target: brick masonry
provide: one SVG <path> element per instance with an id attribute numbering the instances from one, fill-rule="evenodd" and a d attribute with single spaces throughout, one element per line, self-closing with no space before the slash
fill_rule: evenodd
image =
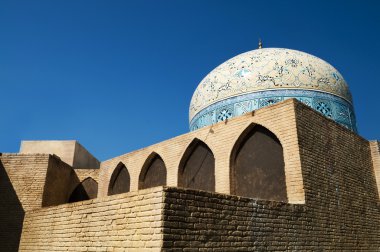
<path id="1" fill-rule="evenodd" d="M 58 157 L 54 155 L 44 154 L 2 154 L 0 157 L 0 221 L 1 225 L 0 232 L 0 251 L 17 251 L 19 241 L 25 212 L 40 208 L 44 206 L 49 206 L 67 203 L 71 192 L 79 182 L 79 179 L 72 168 Z M 85 170 L 91 174 L 91 170 Z"/>
<path id="2" fill-rule="evenodd" d="M 378 228 L 379 222 L 377 205 L 365 205 L 366 214 L 347 212 L 345 208 L 335 210 L 334 199 L 329 198 L 308 204 L 293 204 L 246 198 L 229 195 L 177 188 L 167 188 L 158 187 L 87 201 L 27 212 L 19 251 L 360 251 L 378 251 L 380 240 Z"/>
<path id="3" fill-rule="evenodd" d="M 380 142 L 378 141 L 370 141 L 370 145 L 372 158 L 374 171 L 375 175 L 378 192 L 379 196 L 380 194 Z"/>
<path id="4" fill-rule="evenodd" d="M 102 198 L 35 210 L 27 213 L 24 223 L 22 238 L 19 251 L 126 251 L 125 248 L 129 251 L 160 251 L 162 240 L 162 225 L 163 191 L 161 187 L 158 187 L 149 189 L 106 197 Z"/>
<path id="5" fill-rule="evenodd" d="M 166 188 L 165 193 L 164 218 L 163 230 L 164 236 L 163 251 L 379 251 L 380 243 L 379 228 L 379 209 L 376 204 L 370 203 L 363 207 L 366 211 L 357 213 L 347 210 L 348 207 L 336 207 L 333 199 L 325 198 L 319 201 L 310 202 L 306 204 L 292 204 L 246 198 L 241 197 L 175 188 Z"/>
<path id="6" fill-rule="evenodd" d="M 74 189 L 80 182 L 73 168 L 69 165 L 62 161 L 59 157 L 53 155 L 49 157 L 49 163 L 45 181 L 44 189 L 43 194 L 42 207 L 51 206 L 67 203 L 71 193 Z"/>
<path id="7" fill-rule="evenodd" d="M 103 162 L 99 170 L 75 171 L 54 156 L 45 156 L 46 161 L 39 160 L 39 155 L 31 156 L 27 162 L 9 154 L 0 158 L 10 182 L 3 181 L 10 195 L 16 196 L 21 205 L 32 206 L 26 212 L 20 247 L 21 251 L 202 251 L 355 251 L 359 250 L 378 251 L 380 244 L 380 214 L 379 195 L 376 180 L 378 173 L 378 144 L 371 143 L 295 100 L 289 100 L 251 113 L 159 143 Z M 239 136 L 252 124 L 259 124 L 267 128 L 277 136 L 283 146 L 288 203 L 246 198 L 230 195 L 230 155 Z M 195 137 L 209 145 L 215 157 L 215 169 L 216 193 L 177 188 L 178 167 L 183 154 Z M 99 190 L 98 199 L 40 209 L 42 194 L 51 189 L 47 184 L 60 183 L 59 176 L 64 178 L 58 188 L 67 188 L 53 204 L 61 204 L 75 185 L 88 176 L 98 176 Z M 167 168 L 167 187 L 159 187 L 138 191 L 138 178 L 144 163 L 153 151 L 161 156 Z M 131 192 L 107 197 L 109 181 L 113 171 L 119 162 L 123 162 L 129 171 L 131 179 Z M 23 189 L 22 177 L 27 181 L 28 176 L 36 177 L 38 192 L 34 197 L 34 186 Z M 27 167 L 42 169 L 41 174 L 47 174 L 45 188 L 41 190 L 44 184 L 43 175 L 37 175 L 28 170 L 26 175 L 20 174 Z M 13 184 L 14 192 L 7 187 Z"/>
<path id="8" fill-rule="evenodd" d="M 380 208 L 369 143 L 364 139 L 316 113 L 302 104 L 296 104 L 297 127 L 305 194 L 305 204 L 291 204 L 195 191 L 169 187 L 165 192 L 164 231 L 163 251 L 380 251 Z"/>
<path id="9" fill-rule="evenodd" d="M 49 154 L 2 154 L 0 160 L 2 164 L 24 210 L 27 211 L 41 207 L 43 191 L 45 183 L 46 175 L 49 163 Z"/>
<path id="10" fill-rule="evenodd" d="M 302 180 L 300 155 L 297 136 L 296 123 L 296 119 L 294 105 L 296 101 L 288 100 L 287 101 L 255 111 L 254 116 L 250 113 L 234 119 L 197 130 L 127 154 L 102 162 L 99 174 L 99 188 L 98 195 L 102 197 L 107 195 L 109 183 L 112 174 L 119 162 L 124 163 L 130 173 L 131 179 L 131 191 L 138 190 L 138 179 L 142 168 L 147 158 L 154 152 L 161 156 L 167 168 L 167 186 L 177 186 L 178 173 L 178 169 L 181 159 L 190 143 L 196 138 L 204 142 L 213 152 L 215 159 L 215 170 L 216 192 L 230 194 L 230 155 L 239 136 L 252 124 L 259 124 L 267 128 L 275 134 L 281 142 L 284 152 L 285 170 L 288 199 L 289 203 L 303 203 L 305 199 Z"/>
<path id="11" fill-rule="evenodd" d="M 99 169 L 74 169 L 76 174 L 78 177 L 80 181 L 82 181 L 90 177 L 96 181 L 100 180 L 98 179 L 99 173 Z"/>
<path id="12" fill-rule="evenodd" d="M 0 155 L 0 251 L 12 252 L 17 250 L 19 243 L 25 211 L 40 208 L 42 201 L 42 197 L 49 158 L 49 155 L 29 155 L 7 154 Z"/>

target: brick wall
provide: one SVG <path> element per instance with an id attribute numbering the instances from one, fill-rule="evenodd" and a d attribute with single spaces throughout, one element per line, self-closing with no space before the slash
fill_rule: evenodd
<path id="1" fill-rule="evenodd" d="M 6 174 L 17 197 L 24 211 L 28 211 L 40 208 L 43 206 L 48 206 L 66 203 L 72 191 L 80 182 L 78 177 L 71 166 L 62 161 L 58 156 L 47 154 L 2 154 L 0 160 L 4 174 Z M 0 184 L 0 186 L 9 187 L 9 185 L 5 182 Z M 89 174 L 94 173 L 90 168 L 85 172 Z M 85 173 L 79 173 L 83 175 Z"/>
<path id="2" fill-rule="evenodd" d="M 380 142 L 378 141 L 370 141 L 370 145 L 372 158 L 373 167 L 375 175 L 377 186 L 379 196 L 380 194 Z"/>
<path id="3" fill-rule="evenodd" d="M 19 241 L 21 233 L 25 210 L 31 210 L 41 207 L 42 195 L 48 163 L 49 155 L 29 155 L 7 154 L 0 155 L 0 250 L 9 252 L 18 251 Z"/>
<path id="4" fill-rule="evenodd" d="M 160 251 L 162 240 L 162 216 L 163 192 L 161 187 L 157 187 L 149 189 L 106 197 L 101 199 L 97 199 L 62 205 L 54 207 L 43 208 L 26 213 L 20 246 L 20 251 L 125 251 L 124 247 L 130 251 Z"/>
<path id="5" fill-rule="evenodd" d="M 39 209 L 43 206 L 62 204 L 67 202 L 69 194 L 78 183 L 78 179 L 72 168 L 57 157 L 47 154 L 2 154 L 0 157 L 0 250 L 9 251 L 17 251 L 25 212 Z"/>
<path id="6" fill-rule="evenodd" d="M 167 186 L 177 186 L 178 170 L 181 159 L 187 148 L 194 139 L 197 138 L 207 144 L 213 153 L 215 158 L 215 182 L 216 192 L 225 193 L 230 193 L 230 155 L 236 141 L 242 132 L 253 123 L 259 124 L 267 128 L 277 136 L 283 146 L 284 154 L 285 170 L 288 201 L 291 203 L 304 203 L 304 198 L 303 183 L 302 179 L 300 159 L 298 146 L 295 113 L 293 100 L 286 100 L 286 101 L 255 111 L 254 115 L 251 113 L 192 132 L 159 143 L 106 161 L 101 163 L 101 168 L 99 172 L 99 189 L 98 196 L 102 197 L 107 195 L 108 187 L 112 173 L 119 162 L 123 162 L 126 166 L 130 174 L 131 180 L 131 191 L 138 191 L 138 179 L 142 168 L 147 158 L 154 152 L 161 156 L 167 168 Z"/>
<path id="7" fill-rule="evenodd" d="M 289 100 L 241 117 L 177 137 L 149 147 L 103 162 L 99 171 L 99 182 L 100 198 L 92 200 L 46 208 L 26 212 L 20 251 L 124 251 L 150 251 L 245 251 L 249 250 L 262 251 L 378 251 L 380 244 L 380 207 L 375 175 L 376 167 L 376 152 L 369 142 L 304 105 L 294 100 Z M 284 203 L 246 198 L 229 195 L 230 167 L 230 155 L 236 141 L 244 130 L 253 123 L 258 123 L 269 129 L 279 138 L 284 150 L 286 183 L 289 203 Z M 154 151 L 161 156 L 168 170 L 167 184 L 177 186 L 178 165 L 184 152 L 195 137 L 205 142 L 215 154 L 216 193 L 190 190 L 169 187 L 165 188 L 160 187 L 137 191 L 139 173 L 147 157 Z M 130 171 L 132 192 L 107 197 L 108 182 L 113 170 L 121 160 Z M 32 160 L 21 165 L 26 167 L 33 164 Z M 16 167 L 21 161 L 12 161 Z M 8 177 L 13 184 L 12 176 Z"/>
<path id="8" fill-rule="evenodd" d="M 368 210 L 365 214 L 357 214 L 343 210 L 331 211 L 330 207 L 332 199 L 325 198 L 319 202 L 319 207 L 312 204 L 290 204 L 187 189 L 157 187 L 149 189 L 92 200 L 36 210 L 26 214 L 20 247 L 20 251 L 378 251 L 380 244 L 378 225 L 378 210 L 370 204 L 366 206 Z M 347 214 L 353 215 L 348 219 Z"/>
<path id="9" fill-rule="evenodd" d="M 49 164 L 46 176 L 46 180 L 43 194 L 42 207 L 51 206 L 67 203 L 71 194 L 71 193 L 80 182 L 73 168 L 69 165 L 61 160 L 58 156 L 50 155 L 49 158 Z"/>
<path id="10" fill-rule="evenodd" d="M 313 230 L 318 230 L 327 233 L 320 242 L 325 244 L 334 243 L 336 250 L 344 250 L 356 248 L 380 248 L 380 212 L 378 192 L 375 179 L 369 142 L 358 135 L 328 119 L 301 103 L 296 103 L 296 108 L 298 139 L 301 155 L 302 173 L 304 178 L 305 198 L 312 221 Z M 318 233 L 314 232 L 317 237 Z"/>
<path id="11" fill-rule="evenodd" d="M 163 230 L 164 234 L 163 251 L 170 251 L 363 251 L 378 251 L 380 246 L 379 221 L 379 208 L 369 203 L 363 207 L 367 209 L 365 213 L 332 208 L 333 199 L 325 198 L 318 199 L 318 205 L 311 201 L 305 205 L 294 205 L 285 203 L 253 199 L 213 193 L 175 188 L 166 188 L 165 193 L 164 217 Z"/>
<path id="12" fill-rule="evenodd" d="M 163 228 L 164 234 L 163 251 L 300 251 L 315 251 L 317 241 L 313 242 L 310 231 L 313 229 L 310 218 L 307 214 L 307 208 L 303 205 L 294 205 L 278 202 L 273 202 L 220 194 L 176 188 L 166 188 L 165 193 L 164 218 Z M 304 239 L 303 233 L 306 237 L 310 235 L 309 239 Z"/>
<path id="13" fill-rule="evenodd" d="M 76 174 L 80 181 L 82 181 L 87 178 L 90 177 L 94 179 L 96 181 L 98 181 L 99 169 L 74 169 Z"/>
<path id="14" fill-rule="evenodd" d="M 9 178 L 23 208 L 26 211 L 32 210 L 41 207 L 43 191 L 44 190 L 45 180 L 49 162 L 49 154 L 2 154 L 0 160 Z"/>

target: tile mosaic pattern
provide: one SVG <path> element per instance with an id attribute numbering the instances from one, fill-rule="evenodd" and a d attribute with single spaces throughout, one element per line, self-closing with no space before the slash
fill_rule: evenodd
<path id="1" fill-rule="evenodd" d="M 289 90 L 278 90 L 264 91 L 252 93 L 230 98 L 213 104 L 199 112 L 190 122 L 190 130 L 192 131 L 233 117 L 238 116 L 263 107 L 268 106 L 287 99 L 295 98 L 331 119 L 351 130 L 357 133 L 356 125 L 356 121 L 352 105 L 344 99 L 333 95 L 317 91 L 301 90 Z"/>
<path id="2" fill-rule="evenodd" d="M 351 96 L 346 83 L 341 75 L 336 69 L 326 62 L 316 57 L 306 53 L 294 50 L 274 48 L 266 48 L 251 51 L 241 54 L 225 62 L 212 71 L 201 81 L 193 95 L 190 108 L 190 120 L 200 111 L 209 105 L 228 98 L 242 94 L 265 90 L 278 89 L 291 89 L 314 90 L 333 94 L 337 96 L 341 97 L 351 103 Z"/>
<path id="3" fill-rule="evenodd" d="M 223 63 L 208 74 L 198 86 L 193 95 L 190 106 L 190 129 L 194 130 L 235 116 L 291 98 L 295 98 L 350 129 L 356 131 L 356 124 L 352 104 L 352 98 L 346 82 L 338 71 L 328 63 L 310 54 L 294 50 L 278 48 L 265 48 L 251 51 L 241 54 Z"/>

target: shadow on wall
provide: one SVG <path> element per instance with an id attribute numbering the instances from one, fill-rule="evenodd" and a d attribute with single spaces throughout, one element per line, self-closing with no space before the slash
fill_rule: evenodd
<path id="1" fill-rule="evenodd" d="M 74 202 L 96 198 L 97 196 L 98 185 L 96 181 L 89 177 L 81 182 L 76 173 L 74 169 L 69 165 L 62 161 L 58 156 L 52 155 L 49 159 L 49 166 L 47 172 L 43 195 L 42 207 L 53 206 L 67 203 Z"/>
<path id="2" fill-rule="evenodd" d="M 69 165 L 64 162 L 57 156 L 54 155 L 49 157 L 49 166 L 47 172 L 44 188 L 42 204 L 42 207 L 54 206 L 67 203 L 71 193 L 80 182 L 80 181 L 73 168 Z"/>
<path id="3" fill-rule="evenodd" d="M 0 250 L 9 252 L 18 251 L 24 216 L 25 213 L 14 189 L 7 173 L 0 159 Z"/>
<path id="4" fill-rule="evenodd" d="M 80 183 L 77 186 L 71 194 L 69 199 L 68 201 L 69 203 L 81 201 L 86 200 L 93 199 L 97 197 L 98 189 L 98 184 L 95 180 L 90 177 L 89 177 L 85 179 Z"/>

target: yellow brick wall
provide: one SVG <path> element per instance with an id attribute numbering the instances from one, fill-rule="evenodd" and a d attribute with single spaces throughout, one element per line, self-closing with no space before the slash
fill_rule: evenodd
<path id="1" fill-rule="evenodd" d="M 373 168 L 376 180 L 377 188 L 379 196 L 380 196 L 380 143 L 377 141 L 370 141 L 370 145 L 372 158 Z"/>
<path id="2" fill-rule="evenodd" d="M 0 160 L 6 171 L 9 177 L 13 187 L 25 211 L 29 211 L 35 209 L 40 208 L 42 203 L 42 199 L 45 182 L 49 161 L 49 154 L 2 154 Z"/>
<path id="3" fill-rule="evenodd" d="M 25 211 L 41 208 L 42 199 L 47 169 L 48 169 L 49 155 L 11 154 L 0 154 L 0 251 L 15 252 L 18 250 L 19 243 Z"/>
<path id="4" fill-rule="evenodd" d="M 162 225 L 163 193 L 161 186 L 149 189 L 97 199 L 62 205 L 54 207 L 50 207 L 28 212 L 25 217 L 21 241 L 19 251 L 125 251 L 125 247 L 130 251 L 159 251 L 162 246 Z"/>
<path id="5" fill-rule="evenodd" d="M 99 169 L 75 169 L 75 173 L 76 173 L 80 181 L 82 181 L 89 177 L 90 177 L 96 181 L 98 182 Z"/>
<path id="6" fill-rule="evenodd" d="M 372 157 L 369 142 L 358 135 L 319 114 L 303 104 L 295 102 L 298 145 L 301 161 L 305 198 L 305 204 L 293 204 L 232 196 L 177 188 L 168 188 L 165 192 L 164 223 L 164 237 L 163 250 L 168 252 L 185 250 L 204 251 L 380 251 L 380 206 L 373 166 L 378 160 L 378 146 L 372 143 Z"/>
<path id="7" fill-rule="evenodd" d="M 290 100 L 255 112 L 254 117 L 250 114 L 222 123 L 177 137 L 149 147 L 103 162 L 99 174 L 100 197 L 92 200 L 31 211 L 26 213 L 21 242 L 20 251 L 242 251 L 250 250 L 269 251 L 377 251 L 380 246 L 380 207 L 374 169 L 375 158 L 368 141 L 298 102 Z M 275 133 L 283 145 L 285 161 L 285 171 L 289 203 L 253 199 L 227 195 L 229 191 L 229 155 L 238 136 L 252 123 L 258 123 Z M 216 190 L 225 194 L 175 188 L 160 187 L 137 191 L 138 177 L 146 158 L 154 151 L 162 157 L 168 169 L 168 185 L 176 186 L 178 165 L 186 148 L 195 137 L 205 142 L 214 153 L 216 161 Z M 106 197 L 109 179 L 114 168 L 120 160 L 126 165 L 131 175 L 132 192 Z"/>
<path id="8" fill-rule="evenodd" d="M 181 158 L 189 145 L 196 137 L 206 143 L 213 152 L 215 159 L 215 170 L 216 192 L 225 193 L 230 193 L 230 155 L 236 141 L 244 130 L 253 123 L 262 125 L 274 133 L 280 141 L 283 147 L 284 152 L 285 170 L 288 199 L 290 203 L 304 203 L 304 198 L 303 181 L 301 173 L 300 159 L 298 146 L 294 104 L 294 100 L 287 100 L 287 101 L 255 111 L 253 117 L 251 113 L 192 132 L 168 140 L 106 161 L 101 163 L 101 167 L 99 173 L 99 186 L 98 197 L 103 197 L 107 195 L 110 178 L 114 170 L 119 162 L 123 162 L 126 166 L 131 176 L 131 191 L 136 191 L 138 188 L 138 178 L 144 163 L 148 157 L 152 152 L 156 152 L 162 157 L 167 169 L 167 186 L 177 186 L 178 168 Z"/>

